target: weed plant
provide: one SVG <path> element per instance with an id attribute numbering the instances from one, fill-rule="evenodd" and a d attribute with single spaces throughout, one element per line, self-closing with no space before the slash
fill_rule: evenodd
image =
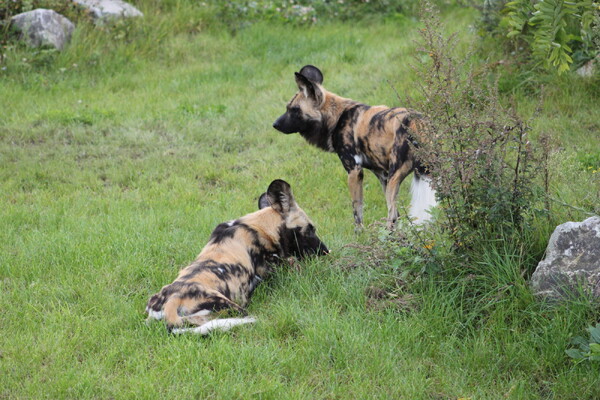
<path id="1" fill-rule="evenodd" d="M 468 253 L 482 244 L 487 247 L 489 241 L 522 233 L 528 223 L 527 216 L 532 210 L 536 201 L 536 190 L 542 187 L 541 178 L 546 172 L 540 160 L 547 158 L 547 154 L 535 154 L 534 144 L 529 135 L 530 129 L 515 112 L 502 104 L 494 82 L 489 82 L 487 72 L 471 64 L 472 55 L 467 54 L 462 62 L 458 62 L 456 53 L 452 50 L 456 45 L 454 37 L 446 39 L 440 28 L 440 21 L 436 11 L 429 3 L 425 3 L 421 20 L 425 26 L 421 31 L 421 42 L 418 51 L 426 57 L 416 68 L 418 86 L 423 100 L 416 102 L 413 108 L 425 113 L 428 119 L 428 126 L 415 152 L 423 160 L 433 177 L 432 185 L 436 189 L 443 212 L 438 219 L 438 225 L 452 238 L 453 244 L 459 251 Z"/>
<path id="2" fill-rule="evenodd" d="M 579 362 L 587 361 L 594 362 L 600 362 L 600 322 L 595 327 L 591 326 L 587 329 L 589 333 L 589 340 L 579 336 L 576 337 L 571 340 L 571 344 L 577 346 L 577 347 L 569 349 L 566 352 L 569 356 Z"/>

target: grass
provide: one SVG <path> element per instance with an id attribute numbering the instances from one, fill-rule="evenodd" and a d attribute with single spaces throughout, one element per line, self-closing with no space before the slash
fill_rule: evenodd
<path id="1" fill-rule="evenodd" d="M 328 22 L 310 28 L 258 23 L 233 34 L 184 21 L 171 30 L 150 2 L 146 17 L 160 23 L 160 34 L 145 43 L 135 36 L 148 31 L 143 21 L 114 28 L 128 39 L 109 46 L 103 40 L 117 34 L 79 27 L 70 48 L 63 54 L 37 53 L 13 48 L 0 76 L 0 294 L 0 398 L 473 398 L 599 398 L 599 365 L 573 365 L 564 354 L 569 338 L 580 333 L 599 314 L 584 301 L 550 308 L 530 297 L 514 250 L 488 251 L 476 268 L 493 271 L 480 287 L 462 280 L 443 282 L 424 274 L 406 285 L 399 277 L 408 264 L 392 262 L 385 253 L 380 263 L 369 262 L 369 254 L 346 246 L 355 242 L 364 247 L 377 240 L 377 227 L 355 236 L 345 173 L 336 157 L 308 146 L 301 137 L 278 134 L 270 127 L 296 89 L 292 73 L 309 62 L 325 71 L 325 86 L 338 93 L 371 104 L 399 103 L 388 81 L 402 94 L 415 95 L 410 65 L 418 24 L 410 20 L 373 24 Z M 300 205 L 309 213 L 333 256 L 304 262 L 300 271 L 283 268 L 257 290 L 249 308 L 259 323 L 205 338 L 169 335 L 160 323 L 144 325 L 144 303 L 196 256 L 216 224 L 255 210 L 258 197 L 275 177 L 290 182 Z M 600 118 L 596 90 L 573 78 L 562 78 L 547 90 L 563 96 L 549 96 L 533 128 L 552 133 L 572 155 L 599 148 L 600 140 L 594 125 Z M 366 174 L 365 223 L 374 224 L 387 214 L 377 179 Z M 445 16 L 468 44 L 473 15 L 462 10 Z M 372 298 L 369 287 L 382 286 L 408 301 L 402 308 L 391 298 Z M 533 114 L 537 101 L 518 91 L 517 103 L 525 116 Z M 464 299 L 474 287 L 496 288 L 478 295 L 482 302 L 475 306 Z M 408 204 L 405 186 L 399 204 Z M 186 10 L 174 10 L 182 21 Z M 565 200 L 577 201 L 577 191 Z"/>

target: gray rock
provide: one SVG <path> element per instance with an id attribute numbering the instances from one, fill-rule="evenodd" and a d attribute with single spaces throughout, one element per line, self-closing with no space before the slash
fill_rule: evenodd
<path id="1" fill-rule="evenodd" d="M 579 76 L 587 78 L 591 77 L 595 75 L 597 70 L 597 65 L 600 59 L 600 56 L 588 61 L 575 71 Z"/>
<path id="2" fill-rule="evenodd" d="M 65 44 L 69 42 L 73 31 L 75 27 L 73 23 L 65 17 L 52 10 L 42 9 L 35 10 L 19 14 L 11 18 L 11 22 L 21 33 L 23 38 L 28 45 L 33 47 L 46 46 L 51 46 L 61 50 L 64 48 Z"/>
<path id="3" fill-rule="evenodd" d="M 600 217 L 591 217 L 582 222 L 569 222 L 559 225 L 552 234 L 546 252 L 546 257 L 538 265 L 531 279 L 531 285 L 535 294 L 554 299 L 577 296 L 579 287 L 583 288 L 586 293 L 600 299 Z"/>
<path id="4" fill-rule="evenodd" d="M 95 20 L 102 22 L 106 20 L 124 18 L 143 16 L 143 13 L 130 4 L 120 0 L 74 0 L 75 3 L 89 10 Z"/>

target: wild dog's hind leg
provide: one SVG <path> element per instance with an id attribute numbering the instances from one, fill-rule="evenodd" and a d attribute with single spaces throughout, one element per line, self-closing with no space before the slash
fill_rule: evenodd
<path id="1" fill-rule="evenodd" d="M 390 171 L 388 182 L 385 193 L 388 212 L 386 227 L 390 230 L 392 230 L 398 218 L 398 213 L 396 204 L 396 200 L 398 193 L 400 184 L 412 170 L 413 168 L 412 162 L 406 162 L 401 164 L 399 168 L 394 171 Z"/>
<path id="2" fill-rule="evenodd" d="M 214 293 L 200 299 L 190 298 L 184 300 L 180 303 L 180 307 L 183 314 L 181 317 L 181 322 L 196 325 L 201 325 L 206 323 L 215 317 L 218 317 L 219 312 L 224 312 L 231 310 L 243 316 L 248 315 L 245 309 L 219 293 Z M 217 315 L 211 315 L 215 312 Z"/>
<path id="3" fill-rule="evenodd" d="M 352 199 L 352 203 L 355 222 L 357 228 L 361 228 L 363 221 L 363 172 L 361 166 L 355 166 L 354 168 L 348 171 L 348 183 L 350 194 Z"/>
<path id="4" fill-rule="evenodd" d="M 216 295 L 208 299 L 203 302 L 193 305 L 197 311 L 192 314 L 185 315 L 181 318 L 183 322 L 198 326 L 193 328 L 174 328 L 170 331 L 175 334 L 184 333 L 195 333 L 204 335 L 216 330 L 222 331 L 226 331 L 235 326 L 255 322 L 255 318 L 246 316 L 246 310 L 232 301 L 223 296 Z M 218 312 L 226 310 L 232 310 L 243 315 L 243 318 L 218 318 L 223 315 Z"/>

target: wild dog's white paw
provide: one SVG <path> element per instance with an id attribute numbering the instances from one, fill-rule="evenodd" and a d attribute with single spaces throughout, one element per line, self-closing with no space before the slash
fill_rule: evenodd
<path id="1" fill-rule="evenodd" d="M 160 320 L 164 319 L 164 313 L 161 309 L 161 311 L 156 311 L 147 308 L 146 310 L 148 314 L 147 320 L 153 319 Z"/>

